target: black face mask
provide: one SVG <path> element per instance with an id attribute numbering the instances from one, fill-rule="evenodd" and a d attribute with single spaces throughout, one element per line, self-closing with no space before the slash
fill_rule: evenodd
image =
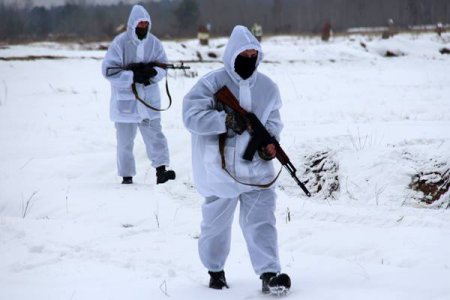
<path id="1" fill-rule="evenodd" d="M 247 79 L 252 75 L 256 68 L 257 55 L 253 57 L 247 57 L 239 55 L 238 55 L 235 61 L 234 68 L 236 72 L 240 75 L 242 79 L 246 80 Z"/>
<path id="2" fill-rule="evenodd" d="M 136 27 L 135 32 L 139 40 L 143 40 L 146 36 L 148 31 L 148 27 L 143 28 L 139 27 Z"/>

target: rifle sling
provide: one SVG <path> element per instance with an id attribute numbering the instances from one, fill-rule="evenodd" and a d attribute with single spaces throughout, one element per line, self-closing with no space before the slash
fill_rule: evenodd
<path id="1" fill-rule="evenodd" d="M 282 169 L 282 166 L 280 169 L 277 175 L 270 182 L 262 184 L 255 184 L 243 182 L 238 179 L 234 176 L 229 171 L 226 167 L 225 154 L 225 142 L 227 137 L 227 133 L 224 133 L 219 135 L 219 147 L 221 158 L 222 168 L 232 179 L 241 184 L 248 186 L 258 187 L 263 188 L 267 188 L 271 186 L 277 180 L 281 173 Z"/>
<path id="2" fill-rule="evenodd" d="M 169 104 L 166 108 L 162 109 L 161 109 L 154 107 L 147 103 L 141 98 L 140 97 L 137 91 L 136 84 L 137 83 L 133 83 L 132 85 L 132 89 L 133 93 L 138 101 L 148 108 L 149 108 L 155 111 L 159 111 L 159 112 L 168 110 L 171 106 L 172 102 L 172 98 L 170 94 L 168 84 L 168 79 L 166 74 L 166 79 L 165 86 L 167 95 L 169 100 Z"/>

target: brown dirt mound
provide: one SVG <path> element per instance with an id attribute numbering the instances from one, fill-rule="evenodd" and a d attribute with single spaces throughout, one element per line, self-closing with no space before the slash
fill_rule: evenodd
<path id="1" fill-rule="evenodd" d="M 317 194 L 321 193 L 325 198 L 333 197 L 333 193 L 339 191 L 340 186 L 338 172 L 339 168 L 338 163 L 331 158 L 331 154 L 327 151 L 320 151 L 322 152 L 317 152 L 305 158 L 305 164 L 306 168 L 303 176 L 305 183 L 311 194 Z"/>
<path id="2" fill-rule="evenodd" d="M 440 199 L 450 190 L 450 168 L 446 168 L 446 164 L 441 164 L 436 166 L 438 170 L 433 170 L 421 171 L 413 176 L 411 182 L 409 186 L 413 191 L 419 192 L 418 200 L 423 203 L 428 204 L 432 204 L 439 200 L 444 200 L 439 207 L 450 208 L 450 202 L 445 199 Z M 439 166 L 444 166 L 444 168 L 439 168 Z"/>

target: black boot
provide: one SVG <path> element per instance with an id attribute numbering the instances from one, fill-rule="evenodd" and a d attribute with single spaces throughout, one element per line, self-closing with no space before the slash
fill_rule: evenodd
<path id="1" fill-rule="evenodd" d="M 159 166 L 161 167 L 157 167 L 156 170 L 157 184 L 161 184 L 166 182 L 169 180 L 174 180 L 176 176 L 175 172 L 172 170 L 166 170 L 166 167 L 164 166 Z"/>
<path id="2" fill-rule="evenodd" d="M 276 276 L 276 273 L 270 272 L 266 272 L 261 275 L 260 278 L 262 281 L 262 291 L 265 295 L 266 294 L 270 293 L 269 284 L 270 280 Z"/>
<path id="3" fill-rule="evenodd" d="M 122 185 L 123 184 L 132 184 L 133 182 L 132 177 L 123 177 Z"/>
<path id="4" fill-rule="evenodd" d="M 229 288 L 229 286 L 227 284 L 224 271 L 217 272 L 213 272 L 209 271 L 210 278 L 209 287 L 215 289 L 221 289 L 224 287 Z"/>
<path id="5" fill-rule="evenodd" d="M 262 292 L 266 294 L 282 295 L 287 293 L 289 290 L 291 286 L 291 282 L 290 278 L 287 274 L 283 273 L 278 275 L 275 273 L 270 272 L 266 273 L 263 273 L 260 277 L 262 280 Z"/>

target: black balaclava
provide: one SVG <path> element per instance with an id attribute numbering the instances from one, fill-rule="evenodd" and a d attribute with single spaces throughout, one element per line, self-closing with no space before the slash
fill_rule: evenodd
<path id="1" fill-rule="evenodd" d="M 135 32 L 139 40 L 143 40 L 146 36 L 148 31 L 148 27 L 140 28 L 142 27 L 136 27 L 135 30 Z"/>
<path id="2" fill-rule="evenodd" d="M 257 54 L 253 57 L 247 57 L 240 55 L 239 54 L 236 58 L 234 65 L 234 70 L 235 68 L 236 73 L 240 75 L 242 79 L 246 80 L 247 79 L 252 75 L 256 68 Z"/>

